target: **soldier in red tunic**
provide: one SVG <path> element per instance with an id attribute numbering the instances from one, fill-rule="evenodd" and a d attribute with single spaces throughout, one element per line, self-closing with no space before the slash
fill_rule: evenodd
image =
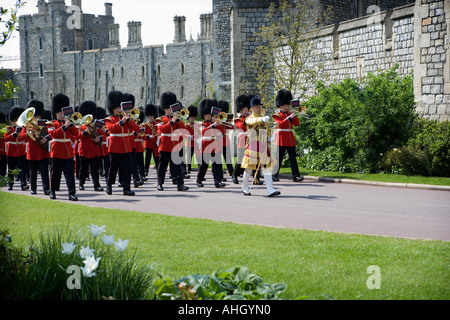
<path id="1" fill-rule="evenodd" d="M 37 173 L 40 172 L 44 194 L 49 196 L 50 192 L 49 171 L 49 160 L 50 156 L 49 151 L 49 144 L 47 140 L 46 143 L 41 143 L 46 140 L 44 138 L 48 133 L 46 126 L 39 126 L 40 131 L 35 133 L 29 132 L 28 146 L 27 151 L 27 160 L 29 161 L 31 194 L 37 194 Z M 48 122 L 50 119 L 45 120 L 41 118 L 45 111 L 43 102 L 33 99 L 28 102 L 27 108 L 35 108 L 34 119 L 37 121 L 41 121 Z"/>
<path id="2" fill-rule="evenodd" d="M 189 114 L 188 123 L 186 124 L 186 128 L 189 134 L 187 137 L 187 144 L 186 153 L 187 173 L 190 174 L 192 167 L 192 156 L 195 155 L 197 162 L 198 167 L 201 163 L 200 155 L 201 141 L 201 134 L 200 130 L 201 124 L 194 121 L 198 115 L 198 108 L 192 105 L 188 107 Z"/>
<path id="3" fill-rule="evenodd" d="M 231 145 L 229 133 L 234 131 L 234 124 L 226 122 L 222 122 L 222 129 L 221 129 L 223 136 L 223 146 L 222 155 L 224 160 L 226 164 L 227 170 L 230 176 L 233 177 L 234 169 L 232 163 L 230 145 Z M 221 99 L 218 103 L 218 107 L 224 112 L 228 114 L 229 110 L 229 102 Z M 227 181 L 223 176 L 223 170 L 221 170 L 222 177 L 222 181 Z"/>
<path id="4" fill-rule="evenodd" d="M 7 149 L 6 153 L 7 159 L 8 170 L 20 169 L 19 178 L 20 176 L 21 187 L 22 191 L 28 190 L 29 186 L 27 185 L 26 176 L 26 144 L 28 140 L 26 129 L 21 127 L 17 127 L 16 123 L 22 113 L 25 109 L 16 105 L 10 110 L 9 117 L 10 120 L 13 125 L 9 127 L 7 133 L 5 133 L 4 138 L 7 143 Z M 8 190 L 12 190 L 14 183 L 14 175 L 8 172 Z"/>
<path id="5" fill-rule="evenodd" d="M 105 108 L 97 107 L 96 114 L 96 119 L 102 122 L 103 126 L 97 128 L 97 132 L 99 136 L 101 136 L 102 141 L 100 146 L 97 146 L 97 154 L 99 161 L 99 176 L 104 177 L 106 182 L 108 178 L 109 169 L 110 165 L 110 159 L 108 149 L 108 145 L 109 135 L 105 125 L 104 119 L 106 118 L 106 113 Z"/>
<path id="6" fill-rule="evenodd" d="M 4 128 L 6 120 L 5 114 L 4 113 L 0 111 L 0 162 L 0 177 L 5 177 L 6 175 L 7 164 L 6 149 L 6 143 L 4 139 L 4 133 L 3 129 L 6 131 Z"/>
<path id="7" fill-rule="evenodd" d="M 110 137 L 108 150 L 110 155 L 110 169 L 107 182 L 106 191 L 107 194 L 112 194 L 112 186 L 115 182 L 118 171 L 119 169 L 121 171 L 123 179 L 122 184 L 123 190 L 123 194 L 129 196 L 135 196 L 134 192 L 130 190 L 131 175 L 132 171 L 131 165 L 132 157 L 132 146 L 130 140 L 130 134 L 134 131 L 138 131 L 140 130 L 137 124 L 130 118 L 128 114 L 123 112 L 121 107 L 121 103 L 126 101 L 123 92 L 113 90 L 108 93 L 106 104 L 111 115 L 110 117 L 105 118 L 105 124 L 109 132 Z"/>
<path id="8" fill-rule="evenodd" d="M 50 185 L 51 189 L 50 194 L 50 199 L 56 199 L 56 191 L 60 191 L 61 174 L 64 173 L 69 195 L 69 200 L 73 201 L 77 201 L 75 186 L 74 163 L 74 150 L 71 142 L 79 135 L 79 131 L 69 119 L 65 118 L 62 109 L 70 106 L 70 99 L 65 95 L 60 93 L 55 95 L 52 100 L 52 112 L 56 120 L 51 121 L 47 126 L 49 135 L 46 137 L 51 139 L 50 144 L 51 148 L 50 149 L 51 165 L 50 172 Z"/>
<path id="9" fill-rule="evenodd" d="M 148 176 L 152 156 L 154 160 L 155 168 L 158 168 L 159 160 L 159 154 L 158 150 L 159 142 L 159 137 L 157 131 L 156 123 L 157 113 L 157 107 L 152 104 L 147 104 L 144 109 L 145 115 L 147 118 L 147 122 L 144 123 L 144 130 L 146 137 L 144 145 L 145 151 L 145 162 L 144 166 L 145 170 L 145 175 Z"/>
<path id="10" fill-rule="evenodd" d="M 205 98 L 199 102 L 199 111 L 200 115 L 203 119 L 201 130 L 202 136 L 202 160 L 197 177 L 197 187 L 204 187 L 202 182 L 208 169 L 209 163 L 211 163 L 214 182 L 216 188 L 222 188 L 226 186 L 222 181 L 222 177 L 221 172 L 222 170 L 221 155 L 223 147 L 223 135 L 221 130 L 222 124 L 213 118 L 211 110 L 213 107 L 218 108 L 218 100 Z"/>
<path id="11" fill-rule="evenodd" d="M 158 134 L 160 137 L 160 142 L 159 149 L 160 159 L 158 167 L 158 183 L 157 190 L 162 191 L 168 165 L 170 162 L 172 179 L 176 182 L 178 191 L 186 191 L 190 189 L 186 186 L 184 186 L 184 180 L 181 165 L 184 159 L 180 159 L 180 154 L 181 146 L 178 141 L 178 137 L 173 135 L 176 130 L 186 130 L 185 126 L 177 114 L 172 112 L 170 107 L 178 102 L 176 95 L 172 92 L 168 91 L 163 93 L 160 98 L 160 107 L 164 110 L 165 114 L 158 125 Z"/>
<path id="12" fill-rule="evenodd" d="M 236 110 L 238 114 L 239 112 L 239 117 L 235 118 L 234 121 L 236 127 L 237 143 L 237 159 L 232 178 L 234 184 L 239 184 L 238 177 L 243 174 L 244 171 L 241 167 L 242 162 L 245 152 L 248 134 L 247 127 L 245 123 L 245 118 L 250 115 L 250 99 L 248 95 L 241 95 L 236 98 Z"/>
<path id="13" fill-rule="evenodd" d="M 102 139 L 97 132 L 97 128 L 93 124 L 95 120 L 97 109 L 95 102 L 87 100 L 81 103 L 79 107 L 79 111 L 83 116 L 92 115 L 92 121 L 87 124 L 82 124 L 80 129 L 81 133 L 79 137 L 80 174 L 79 179 L 79 189 L 84 191 L 84 185 L 89 172 L 90 172 L 95 191 L 103 191 L 99 181 L 99 169 L 98 148 L 102 144 Z"/>
<path id="14" fill-rule="evenodd" d="M 280 110 L 279 114 L 274 114 L 273 117 L 274 121 L 278 124 L 275 138 L 278 149 L 278 170 L 274 177 L 274 181 L 278 181 L 278 175 L 285 152 L 288 152 L 292 175 L 294 183 L 303 181 L 303 176 L 300 176 L 296 156 L 296 142 L 293 128 L 299 125 L 299 120 L 295 114 L 289 111 L 290 106 L 292 99 L 292 93 L 285 89 L 281 89 L 277 94 L 276 99 L 276 105 Z"/>

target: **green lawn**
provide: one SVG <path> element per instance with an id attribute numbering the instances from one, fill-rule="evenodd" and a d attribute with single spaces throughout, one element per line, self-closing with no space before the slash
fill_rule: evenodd
<path id="1" fill-rule="evenodd" d="M 450 242 L 428 241 L 278 228 L 254 226 L 129 211 L 90 208 L 82 205 L 65 203 L 7 193 L 0 191 L 0 229 L 9 228 L 14 244 L 25 246 L 29 236 L 37 237 L 40 231 L 68 225 L 81 228 L 91 224 L 106 225 L 106 235 L 114 234 L 115 238 L 130 239 L 129 248 L 137 250 L 138 258 L 152 264 L 157 262 L 159 272 L 175 280 L 194 273 L 209 274 L 221 267 L 227 269 L 236 266 L 246 266 L 267 283 L 286 283 L 288 288 L 281 298 L 292 299 L 302 296 L 318 298 L 323 294 L 331 295 L 335 299 L 450 299 Z M 381 289 L 368 290 L 366 283 L 370 275 L 366 269 L 373 264 L 380 267 Z"/>

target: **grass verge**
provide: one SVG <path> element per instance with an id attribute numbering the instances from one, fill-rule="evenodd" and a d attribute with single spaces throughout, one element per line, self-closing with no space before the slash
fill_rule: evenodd
<path id="1" fill-rule="evenodd" d="M 355 299 L 450 299 L 450 279 L 449 266 L 450 242 L 403 239 L 395 238 L 264 227 L 197 219 L 175 217 L 157 214 L 87 207 L 79 204 L 70 204 L 8 193 L 0 192 L 0 229 L 9 229 L 15 245 L 26 246 L 29 237 L 37 237 L 40 232 L 59 226 L 83 227 L 91 224 L 106 225 L 109 234 L 114 234 L 116 238 L 130 239 L 129 248 L 137 250 L 137 257 L 150 264 L 157 263 L 159 272 L 175 279 L 196 273 L 209 274 L 220 268 L 228 269 L 237 266 L 246 266 L 268 283 L 286 283 L 288 288 L 281 298 L 294 299 L 303 295 L 319 299 L 323 293 L 340 300 Z M 370 290 L 366 285 L 371 274 L 366 272 L 371 264 L 380 267 L 381 288 Z"/>

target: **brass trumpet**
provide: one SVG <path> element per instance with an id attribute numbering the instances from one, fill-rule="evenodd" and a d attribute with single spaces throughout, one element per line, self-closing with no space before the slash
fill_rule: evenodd
<path id="1" fill-rule="evenodd" d="M 75 125 L 80 125 L 82 121 L 83 117 L 82 114 L 78 112 L 74 112 L 74 113 L 69 116 L 71 117 L 64 117 L 73 123 Z"/>
<path id="2" fill-rule="evenodd" d="M 310 119 L 310 117 L 306 112 L 306 106 L 298 106 L 300 107 L 291 108 L 291 111 L 298 116 L 305 117 L 303 118 Z"/>
<path id="3" fill-rule="evenodd" d="M 140 112 L 138 108 L 134 107 L 134 108 L 130 110 L 129 114 L 131 119 L 136 120 L 138 120 L 140 116 Z"/>

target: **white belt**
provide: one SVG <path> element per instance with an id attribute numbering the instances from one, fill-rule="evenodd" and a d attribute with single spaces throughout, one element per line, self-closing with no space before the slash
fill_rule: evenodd
<path id="1" fill-rule="evenodd" d="M 107 145 L 109 143 L 106 142 L 102 142 L 102 145 Z"/>
<path id="2" fill-rule="evenodd" d="M 172 134 L 165 134 L 163 133 L 159 136 L 168 137 L 172 137 Z"/>
<path id="3" fill-rule="evenodd" d="M 202 140 L 209 141 L 216 140 L 214 139 L 219 139 L 222 137 L 220 136 L 218 137 L 214 136 L 212 137 L 202 137 Z"/>
<path id="4" fill-rule="evenodd" d="M 239 133 L 239 136 L 244 135 L 248 135 L 248 132 L 243 132 Z"/>
<path id="5" fill-rule="evenodd" d="M 123 133 L 121 134 L 110 134 L 111 137 L 126 137 L 130 135 L 127 133 Z"/>
<path id="6" fill-rule="evenodd" d="M 295 130 L 291 129 L 277 129 L 277 131 L 284 132 L 292 132 Z"/>
<path id="7" fill-rule="evenodd" d="M 65 143 L 67 142 L 71 142 L 71 140 L 69 139 L 52 139 L 51 142 L 61 142 Z"/>
<path id="8" fill-rule="evenodd" d="M 22 142 L 8 142 L 9 144 L 14 145 L 20 145 L 24 144 L 23 140 Z"/>
<path id="9" fill-rule="evenodd" d="M 144 140 L 140 139 L 136 139 L 133 141 L 138 142 L 142 142 Z"/>

